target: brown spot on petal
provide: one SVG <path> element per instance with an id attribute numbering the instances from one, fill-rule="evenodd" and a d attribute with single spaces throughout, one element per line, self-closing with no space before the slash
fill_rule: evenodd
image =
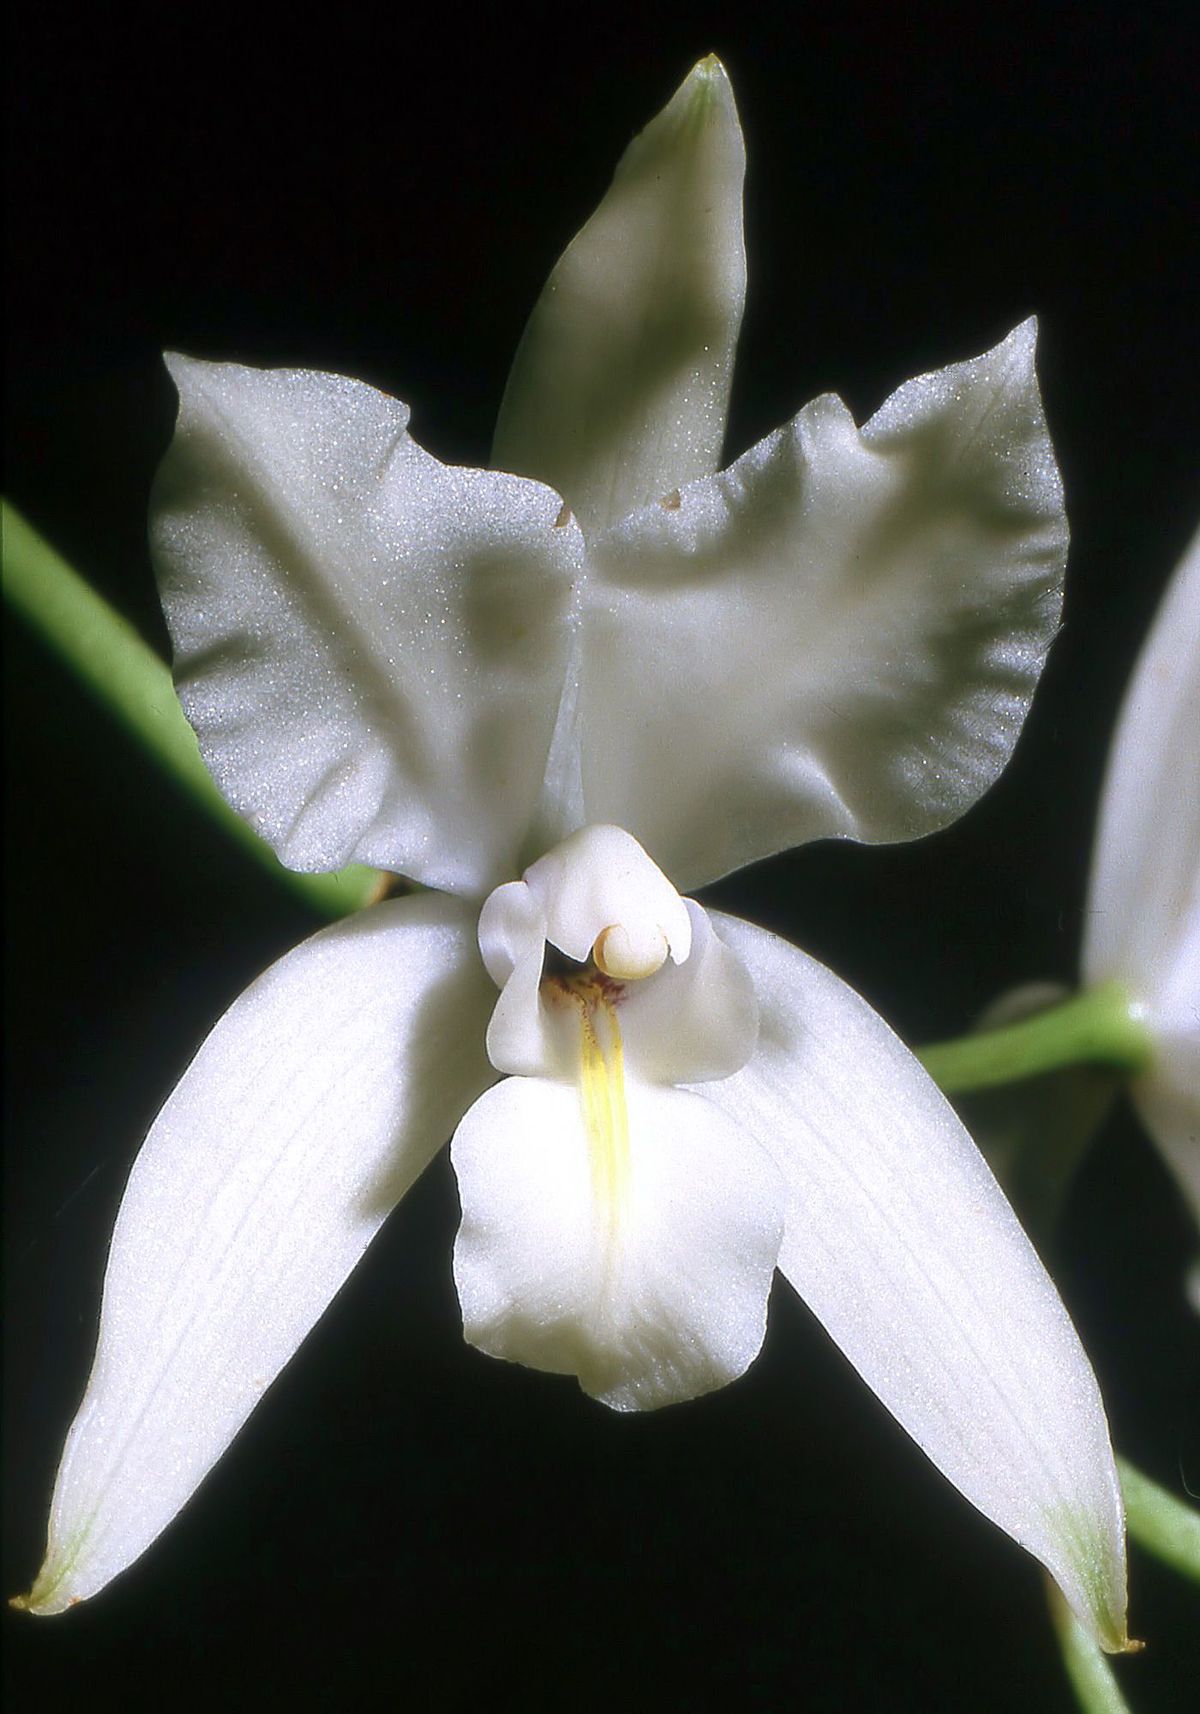
<path id="1" fill-rule="evenodd" d="M 664 509 L 671 511 L 681 509 L 681 491 L 677 488 L 662 497 L 659 503 Z"/>
<path id="2" fill-rule="evenodd" d="M 568 503 L 564 501 L 557 517 L 555 521 L 554 528 L 562 528 L 568 525 L 571 521 L 572 517 L 572 513 Z"/>

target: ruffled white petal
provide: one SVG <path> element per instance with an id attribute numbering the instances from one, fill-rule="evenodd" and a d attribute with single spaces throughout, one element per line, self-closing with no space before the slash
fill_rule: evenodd
<path id="1" fill-rule="evenodd" d="M 705 1091 L 773 1152 L 788 1185 L 788 1214 L 779 1266 L 875 1392 L 929 1456 L 970 1501 L 1044 1562 L 1085 1624 L 1111 1649 L 1126 1643 L 1123 1511 L 1101 1399 L 1090 1366 L 1056 1292 L 977 1150 L 933 1082 L 866 1003 L 824 968 L 769 933 L 719 915 L 715 925 L 754 976 L 762 1014 L 758 1051 L 745 1070 Z"/>
<path id="2" fill-rule="evenodd" d="M 577 1090 L 569 1084 L 513 1077 L 490 1090 L 468 1112 L 451 1145 L 464 1213 L 453 1264 L 468 1340 L 490 1355 L 577 1377 L 583 1390 L 620 1411 L 653 1408 L 717 1389 L 743 1372 L 762 1346 L 768 1295 L 782 1231 L 782 1184 L 773 1162 L 734 1122 L 701 1095 L 627 1081 L 629 1167 L 614 1207 L 607 1204 Z"/>
<path id="3" fill-rule="evenodd" d="M 503 402 L 493 449 L 493 465 L 544 480 L 564 495 L 590 536 L 642 505 L 718 468 L 746 283 L 741 200 L 746 155 L 731 89 L 722 65 L 711 56 L 693 70 L 669 104 L 631 144 L 602 203 L 556 265 L 522 337 Z"/>
<path id="4" fill-rule="evenodd" d="M 471 913 L 451 900 L 423 897 L 382 905 L 311 938 L 258 979 L 217 1025 L 154 1124 L 133 1169 L 114 1231 L 94 1370 L 64 1451 L 53 1498 L 46 1560 L 25 1605 L 50 1614 L 93 1594 L 144 1551 L 194 1491 L 344 1281 L 379 1226 L 493 1075 L 481 1050 L 491 990 L 475 951 Z"/>
<path id="5" fill-rule="evenodd" d="M 152 498 L 152 542 L 183 704 L 220 790 L 294 869 L 334 869 L 353 859 L 410 875 L 431 886 L 476 897 L 518 871 L 523 839 L 541 786 L 567 662 L 582 535 L 551 490 L 510 476 L 443 466 L 410 439 L 405 406 L 359 383 L 336 376 L 201 363 L 177 357 L 168 361 L 180 393 L 180 418 Z"/>
<path id="6" fill-rule="evenodd" d="M 1122 709 L 1110 755 L 1093 858 L 1082 965 L 1087 983 L 1120 980 L 1143 1010 L 1154 1045 L 1154 1065 L 1132 1088 L 1141 1116 L 1179 1180 L 1193 1210 L 1200 1219 L 1200 533 L 1174 576 L 1143 649 Z"/>
<path id="7" fill-rule="evenodd" d="M 1033 373 L 1035 326 L 1026 322 L 990 353 L 904 385 L 860 432 L 839 399 L 824 396 L 726 470 L 628 518 L 592 547 L 574 730 L 581 748 L 579 784 L 588 819 L 626 825 L 685 891 L 770 853 L 830 834 L 872 841 L 915 838 L 955 819 L 988 787 L 1008 760 L 1057 625 L 1066 542 L 1061 490 Z"/>

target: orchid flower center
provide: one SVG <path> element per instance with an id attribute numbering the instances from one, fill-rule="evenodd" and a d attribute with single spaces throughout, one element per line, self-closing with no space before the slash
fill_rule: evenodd
<path id="1" fill-rule="evenodd" d="M 593 1200 L 598 1218 L 607 1232 L 610 1254 L 616 1245 L 630 1190 L 631 1160 L 623 1042 L 618 1014 L 627 983 L 642 982 L 659 972 L 671 953 L 667 935 L 658 923 L 636 912 L 630 920 L 608 924 L 595 938 L 589 960 L 576 965 L 548 942 L 538 997 L 551 1014 L 572 1014 L 577 1031 L 577 1080 L 591 1168 Z"/>
<path id="2" fill-rule="evenodd" d="M 578 1074 L 582 1111 L 589 1144 L 594 1201 L 614 1241 L 628 1194 L 630 1175 L 629 1123 L 625 1087 L 624 1051 L 617 1009 L 624 997 L 626 983 L 642 981 L 659 972 L 668 957 L 669 945 L 663 931 L 654 924 L 612 924 L 596 937 L 589 962 L 581 967 L 544 974 L 540 989 L 541 1002 L 554 1009 L 569 1007 L 577 1013 L 579 1036 Z"/>
<path id="3" fill-rule="evenodd" d="M 596 1223 L 608 1261 L 615 1260 L 624 1219 L 637 1197 L 639 1128 L 630 1118 L 645 1088 L 727 1077 L 746 1063 L 757 1035 L 757 1006 L 751 983 L 736 957 L 718 940 L 704 910 L 683 897 L 632 836 L 615 826 L 593 825 L 579 830 L 529 867 L 522 880 L 504 884 L 487 898 L 479 921 L 479 945 L 488 971 L 501 990 L 488 1031 L 488 1054 L 497 1071 L 573 1085 L 578 1093 Z"/>
<path id="4" fill-rule="evenodd" d="M 593 1203 L 608 1235 L 610 1247 L 615 1244 L 629 1193 L 631 1161 L 623 1043 L 617 1009 L 624 996 L 624 987 L 592 962 L 578 970 L 544 976 L 540 989 L 541 1002 L 553 1012 L 572 1013 L 578 1047 L 577 1078 L 591 1169 Z"/>

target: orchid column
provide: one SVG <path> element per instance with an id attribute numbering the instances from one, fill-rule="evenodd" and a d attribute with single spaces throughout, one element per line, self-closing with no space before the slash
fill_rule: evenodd
<path id="1" fill-rule="evenodd" d="M 617 1409 L 651 1408 L 697 1396 L 742 1374 L 760 1348 L 775 1268 L 802 1293 L 866 1380 L 964 1495 L 1047 1564 L 1083 1622 L 1111 1648 L 1125 1646 L 1122 1510 L 1098 1389 L 1064 1309 L 976 1149 L 927 1075 L 864 1001 L 812 960 L 757 927 L 708 913 L 685 891 L 808 838 L 911 838 L 952 821 L 992 782 L 1011 752 L 1058 621 L 1066 526 L 1025 323 L 985 355 L 908 383 L 860 430 L 841 401 L 826 395 L 723 470 L 718 469 L 744 284 L 741 133 L 724 70 L 705 60 L 630 150 L 607 197 L 555 270 L 523 340 L 497 428 L 496 471 L 447 468 L 414 442 L 399 403 L 342 377 L 172 359 L 181 415 L 154 494 L 152 532 L 181 698 L 217 786 L 292 868 L 316 872 L 358 861 L 407 875 L 430 891 L 381 905 L 303 944 L 260 979 L 216 1026 L 151 1130 L 132 1172 L 110 1254 L 96 1365 L 58 1473 L 46 1563 L 26 1604 L 51 1613 L 94 1593 L 149 1546 L 198 1485 L 346 1277 L 379 1225 L 451 1131 L 464 1212 L 454 1261 L 468 1338 L 491 1354 L 577 1375 L 585 1390 Z"/>

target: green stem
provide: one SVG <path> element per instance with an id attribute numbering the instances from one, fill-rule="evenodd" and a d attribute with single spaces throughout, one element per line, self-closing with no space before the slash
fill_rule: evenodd
<path id="1" fill-rule="evenodd" d="M 1080 1708 L 1086 1714 L 1130 1714 L 1130 1708 L 1123 1695 L 1108 1659 L 1088 1631 L 1082 1626 L 1056 1586 L 1047 1579 L 1047 1596 L 1065 1670 Z"/>
<path id="2" fill-rule="evenodd" d="M 201 758 L 197 740 L 180 707 L 168 668 L 130 625 L 101 598 L 5 500 L 2 507 L 4 592 L 5 598 L 122 725 L 216 823 L 279 880 L 323 915 L 335 918 L 356 911 L 381 896 L 386 882 L 377 871 L 357 864 L 330 874 L 302 874 L 283 868 L 267 844 L 224 802 Z"/>
<path id="3" fill-rule="evenodd" d="M 1117 1462 L 1125 1503 L 1128 1534 L 1139 1546 L 1191 1580 L 1200 1583 L 1200 1511 L 1182 1502 L 1123 1458 L 1118 1458 Z"/>
<path id="4" fill-rule="evenodd" d="M 1133 1074 L 1146 1068 L 1153 1054 L 1149 1035 L 1131 1007 L 1129 996 L 1119 984 L 1111 983 L 1072 996 L 1059 1004 L 1008 1026 L 921 1048 L 916 1054 L 939 1086 L 949 1094 L 1001 1085 L 1079 1063 L 1102 1065 Z"/>

